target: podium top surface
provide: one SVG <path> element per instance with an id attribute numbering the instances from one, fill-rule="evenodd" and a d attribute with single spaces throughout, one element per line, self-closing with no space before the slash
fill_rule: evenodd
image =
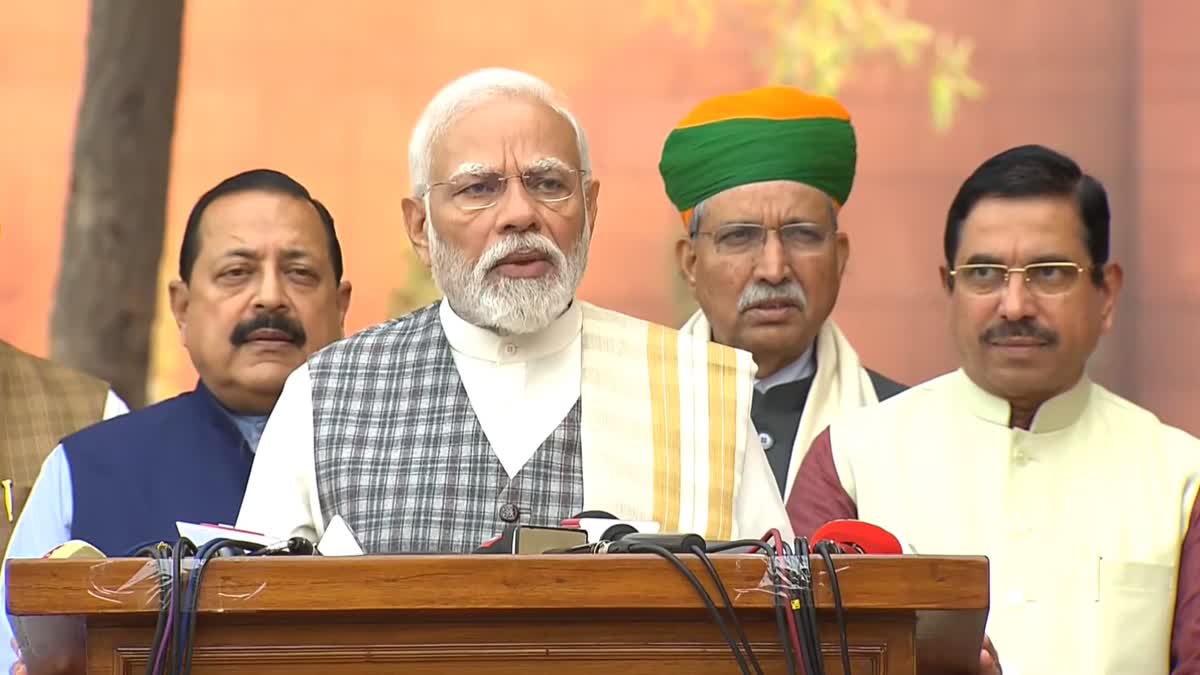
<path id="1" fill-rule="evenodd" d="M 614 610 L 643 608 L 668 611 L 702 608 L 698 595 L 681 574 L 665 560 L 650 555 L 469 555 L 453 556 L 393 555 L 337 558 L 309 557 L 219 558 L 206 564 L 198 601 L 199 613 L 284 613 L 404 611 L 423 612 L 478 610 Z M 146 558 L 117 558 L 100 560 L 11 560 L 8 564 L 8 610 L 13 615 L 71 615 L 108 616 L 157 614 L 159 606 L 159 562 Z M 834 556 L 844 607 L 849 611 L 954 611 L 986 614 L 989 602 L 988 560 L 980 557 L 903 556 Z M 759 555 L 712 555 L 712 560 L 737 607 L 774 609 L 767 558 Z M 819 607 L 832 608 L 829 577 L 820 558 L 812 558 L 815 597 Z M 699 561 L 692 556 L 680 557 L 715 596 L 715 588 Z"/>

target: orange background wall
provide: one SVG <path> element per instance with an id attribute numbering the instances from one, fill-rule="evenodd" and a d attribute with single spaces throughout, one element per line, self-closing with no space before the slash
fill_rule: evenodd
<path id="1" fill-rule="evenodd" d="M 591 138 L 597 175 L 602 180 L 601 213 L 583 298 L 652 320 L 679 323 L 669 246 L 680 231 L 655 169 L 662 140 L 675 121 L 704 96 L 765 83 L 760 67 L 764 37 L 728 3 L 711 36 L 702 43 L 645 19 L 636 0 L 609 3 L 531 0 L 438 3 L 203 0 L 188 3 L 162 287 L 175 268 L 182 224 L 196 196 L 222 178 L 252 166 L 276 167 L 295 176 L 330 206 L 339 224 L 349 276 L 357 286 L 348 326 L 353 331 L 386 318 L 390 294 L 406 279 L 400 200 L 407 194 L 406 138 L 422 106 L 442 84 L 476 67 L 500 65 L 531 71 L 565 91 Z M 911 17 L 975 41 L 972 72 L 987 90 L 984 99 L 966 104 L 949 133 L 936 134 L 930 125 L 926 72 L 881 61 L 862 65 L 840 95 L 854 115 L 860 143 L 860 174 L 842 221 L 852 237 L 853 254 L 836 316 L 869 365 L 911 383 L 955 366 L 936 278 L 945 208 L 962 178 L 984 158 L 1010 145 L 1041 141 L 1071 154 L 1108 185 L 1114 208 L 1114 250 L 1128 272 L 1117 332 L 1096 357 L 1099 379 L 1196 434 L 1200 426 L 1192 410 L 1200 380 L 1189 346 L 1200 334 L 1200 237 L 1193 222 L 1200 209 L 1200 46 L 1187 27 L 1200 25 L 1200 3 L 1130 3 L 1124 0 L 1012 0 L 1004 4 L 911 0 Z M 83 72 L 87 3 L 10 3 L 0 28 L 0 337 L 44 355 L 59 252 L 74 121 Z M 195 375 L 161 310 L 152 391 L 158 399 L 190 386 Z"/>

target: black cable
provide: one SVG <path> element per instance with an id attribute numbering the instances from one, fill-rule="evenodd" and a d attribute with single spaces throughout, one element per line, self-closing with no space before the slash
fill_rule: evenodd
<path id="1" fill-rule="evenodd" d="M 782 647 L 788 675 L 796 675 L 796 663 L 789 632 L 786 618 L 784 601 L 780 594 L 788 594 L 782 585 L 776 557 L 776 550 L 761 540 L 755 539 L 747 539 L 706 545 L 707 553 L 716 553 L 741 548 L 754 548 L 759 549 L 766 554 L 768 568 L 772 586 L 771 590 L 773 601 L 773 612 Z M 780 548 L 786 550 L 786 542 Z M 740 626 L 736 626 L 741 634 Z"/>
<path id="2" fill-rule="evenodd" d="M 788 630 L 783 597 L 781 597 L 781 593 L 787 594 L 786 587 L 780 582 L 780 576 L 773 549 L 768 556 L 769 571 L 773 585 L 772 592 L 776 624 L 783 650 L 785 663 L 788 675 L 796 675 L 796 658 L 792 649 L 791 638 Z"/>
<path id="3" fill-rule="evenodd" d="M 156 675 L 156 658 L 165 635 L 165 630 L 170 611 L 170 578 L 165 567 L 165 562 L 157 550 L 153 555 L 157 569 L 159 588 L 159 598 L 160 604 L 154 636 L 150 644 L 150 650 L 145 672 L 145 675 Z"/>
<path id="4" fill-rule="evenodd" d="M 155 561 L 158 581 L 159 601 L 160 605 L 155 628 L 155 632 L 151 642 L 145 675 L 156 675 L 156 657 L 162 645 L 170 609 L 170 564 L 172 549 L 170 545 L 160 541 L 154 544 L 143 546 L 134 553 L 134 557 L 149 557 Z"/>
<path id="5" fill-rule="evenodd" d="M 183 641 L 177 646 L 182 654 L 182 665 L 174 675 L 186 675 L 190 673 L 196 627 L 198 598 L 204 571 L 211 559 L 218 556 L 222 550 L 231 548 L 240 549 L 244 552 L 264 549 L 263 545 L 232 539 L 217 539 L 207 542 L 197 550 L 192 571 L 188 578 L 189 582 L 186 591 L 183 618 L 186 624 Z"/>
<path id="6" fill-rule="evenodd" d="M 709 611 L 727 643 L 738 664 L 740 671 L 745 675 L 750 675 L 750 671 L 736 642 L 731 635 L 713 600 L 699 580 L 691 571 L 677 556 L 661 546 L 647 543 L 638 543 L 633 545 L 629 549 L 631 553 L 642 551 L 652 553 L 667 560 L 679 570 L 692 585 Z"/>
<path id="7" fill-rule="evenodd" d="M 161 559 L 160 549 L 164 542 L 160 542 L 155 544 L 142 547 L 135 552 L 132 557 L 148 557 L 156 559 Z"/>
<path id="8" fill-rule="evenodd" d="M 823 661 L 821 655 L 821 644 L 812 585 L 811 564 L 808 540 L 800 537 L 794 544 L 799 560 L 799 607 L 796 611 L 804 658 L 807 675 L 824 675 Z"/>
<path id="9" fill-rule="evenodd" d="M 204 569 L 214 550 L 211 541 L 200 547 L 193 560 L 193 567 L 189 576 L 184 596 L 184 606 L 182 615 L 184 624 L 183 631 L 183 638 L 177 647 L 181 655 L 181 660 L 178 670 L 171 675 L 187 675 L 190 671 L 195 633 L 196 615 L 196 599 Z"/>
<path id="10" fill-rule="evenodd" d="M 808 572 L 808 582 L 805 591 L 806 603 L 805 610 L 808 616 L 808 621 L 813 648 L 813 655 L 814 675 L 825 675 L 825 670 L 822 649 L 819 620 L 817 612 L 817 604 L 815 598 L 815 580 L 812 574 L 812 567 L 809 549 L 805 549 L 806 568 Z"/>
<path id="11" fill-rule="evenodd" d="M 718 553 L 739 548 L 756 548 L 760 549 L 769 555 L 774 555 L 774 549 L 761 540 L 748 540 L 739 540 L 706 545 L 707 553 Z"/>
<path id="12" fill-rule="evenodd" d="M 846 620 L 837 573 L 828 544 L 823 541 L 815 547 L 823 561 L 830 579 L 830 584 L 834 602 L 836 619 L 839 631 L 841 662 L 844 675 L 850 675 L 850 661 Z"/>
<path id="13" fill-rule="evenodd" d="M 732 601 L 718 573 L 704 549 L 694 545 L 690 551 L 696 555 L 704 566 L 717 589 L 729 613 L 734 630 L 742 645 L 747 661 L 757 675 L 763 675 L 760 663 L 753 652 L 751 644 L 743 629 Z"/>
<path id="14" fill-rule="evenodd" d="M 181 665 L 181 654 L 179 647 L 182 640 L 182 634 L 181 598 L 183 588 L 182 561 L 185 555 L 195 553 L 196 547 L 188 538 L 180 538 L 174 545 L 172 549 L 171 606 L 169 619 L 171 622 L 172 634 L 167 637 L 169 641 L 167 653 L 164 657 L 164 661 L 175 664 L 172 673 L 178 673 Z"/>
<path id="15" fill-rule="evenodd" d="M 785 541 L 780 545 L 784 552 L 784 559 L 794 562 L 786 566 L 780 576 L 788 582 L 784 588 L 786 595 L 786 604 L 783 611 L 792 615 L 791 636 L 795 641 L 794 647 L 799 651 L 794 655 L 803 672 L 807 675 L 811 664 L 810 658 L 811 646 L 807 644 L 807 632 L 803 630 L 804 617 L 799 610 L 802 606 L 802 595 L 800 591 L 803 584 L 799 562 L 799 557 L 791 544 Z"/>

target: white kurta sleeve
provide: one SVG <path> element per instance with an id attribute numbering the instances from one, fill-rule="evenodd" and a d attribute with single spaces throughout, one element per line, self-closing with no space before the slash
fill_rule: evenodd
<path id="1" fill-rule="evenodd" d="M 748 427 L 742 470 L 734 501 L 734 538 L 760 538 L 771 529 L 778 529 L 788 543 L 794 535 L 774 476 L 752 421 L 747 419 Z"/>
<path id="2" fill-rule="evenodd" d="M 313 418 L 311 384 L 307 365 L 301 365 L 288 379 L 268 421 L 258 446 L 237 523 L 237 528 L 284 539 L 297 535 L 317 542 L 324 530 L 324 525 L 315 476 Z"/>

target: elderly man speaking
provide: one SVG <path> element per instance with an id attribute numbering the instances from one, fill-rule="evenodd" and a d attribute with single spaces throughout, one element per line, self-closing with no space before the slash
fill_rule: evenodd
<path id="1" fill-rule="evenodd" d="M 679 123 L 666 140 L 659 169 L 668 195 L 681 214 L 687 234 L 677 244 L 678 264 L 700 309 L 684 326 L 684 332 L 751 352 L 758 367 L 751 413 L 782 495 L 788 495 L 803 456 L 814 438 L 841 412 L 871 404 L 902 391 L 904 387 L 862 366 L 854 349 L 830 318 L 849 255 L 849 238 L 838 227 L 838 212 L 850 194 L 856 167 L 856 139 L 848 112 L 835 100 L 776 85 L 717 97 L 701 103 Z"/>
<path id="2" fill-rule="evenodd" d="M 292 375 L 264 433 L 238 526 L 278 536 L 319 536 L 335 514 L 345 518 L 367 552 L 470 552 L 511 523 L 551 526 L 585 509 L 607 511 L 623 518 L 658 521 L 665 531 L 687 531 L 721 539 L 790 529 L 749 416 L 753 366 L 750 355 L 578 301 L 574 296 L 585 269 L 600 185 L 591 173 L 584 132 L 547 84 L 522 73 L 493 69 L 473 73 L 445 87 L 427 107 L 414 132 L 409 152 L 414 195 L 403 203 L 409 238 L 446 298 L 404 317 L 366 330 L 321 352 Z"/>

